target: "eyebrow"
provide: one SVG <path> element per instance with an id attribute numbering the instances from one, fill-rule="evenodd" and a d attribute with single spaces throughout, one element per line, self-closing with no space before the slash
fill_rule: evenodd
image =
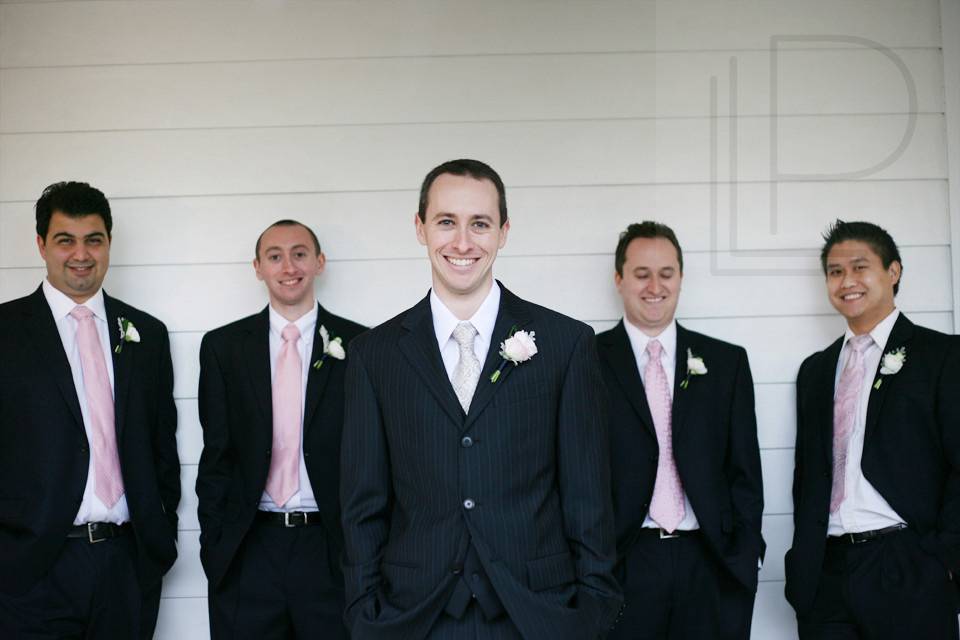
<path id="1" fill-rule="evenodd" d="M 77 237 L 68 232 L 64 231 L 59 231 L 54 234 L 53 238 L 65 237 L 68 238 L 73 238 Z M 105 237 L 105 233 L 101 231 L 95 231 L 88 234 L 83 238 Z"/>
<path id="2" fill-rule="evenodd" d="M 263 249 L 263 253 L 267 253 L 271 251 L 282 251 L 284 247 L 273 245 L 275 246 L 270 246 Z M 293 249 L 306 249 L 308 248 L 306 244 L 298 244 L 289 248 Z"/>

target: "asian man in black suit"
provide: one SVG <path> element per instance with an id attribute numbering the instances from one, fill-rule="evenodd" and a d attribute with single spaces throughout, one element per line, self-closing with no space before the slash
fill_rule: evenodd
<path id="1" fill-rule="evenodd" d="M 207 333 L 202 340 L 199 409 L 205 439 L 196 484 L 201 528 L 201 557 L 208 579 L 210 624 L 212 639 L 347 638 L 343 620 L 343 580 L 339 565 L 343 545 L 338 497 L 340 442 L 343 414 L 345 358 L 351 354 L 347 344 L 365 328 L 329 312 L 315 300 L 314 280 L 324 270 L 325 259 L 314 231 L 297 221 L 281 220 L 268 227 L 256 242 L 254 270 L 269 292 L 269 305 L 260 312 Z"/>
<path id="2" fill-rule="evenodd" d="M 61 182 L 48 187 L 36 204 L 37 245 L 47 268 L 46 278 L 34 294 L 0 305 L 0 509 L 0 638 L 151 638 L 157 622 L 162 577 L 176 559 L 177 515 L 180 491 L 172 365 L 167 330 L 160 321 L 108 295 L 101 289 L 109 264 L 112 224 L 110 205 L 102 193 L 84 182 Z"/>
<path id="3" fill-rule="evenodd" d="M 431 262 L 433 289 L 420 303 L 355 340 L 348 363 L 341 488 L 344 527 L 347 618 L 354 640 L 539 639 L 582 640 L 600 637 L 615 619 L 622 597 L 612 575 L 614 540 L 609 488 L 608 445 L 602 386 L 590 327 L 519 298 L 493 279 L 491 268 L 510 231 L 503 183 L 492 167 L 474 160 L 454 160 L 434 168 L 424 180 L 414 226 Z"/>
<path id="4" fill-rule="evenodd" d="M 793 488 L 794 510 L 794 541 L 785 558 L 786 596 L 797 613 L 800 639 L 884 640 L 898 638 L 954 640 L 958 637 L 955 581 L 960 561 L 960 338 L 915 325 L 894 304 L 904 270 L 900 253 L 891 235 L 873 223 L 836 221 L 825 234 L 821 257 L 829 301 L 846 321 L 847 331 L 829 347 L 805 359 L 797 379 L 797 439 Z"/>
<path id="5" fill-rule="evenodd" d="M 614 507 L 617 527 L 618 565 L 616 575 L 625 591 L 625 613 L 610 637 L 620 640 L 657 639 L 691 639 L 748 640 L 759 567 L 765 548 L 761 533 L 763 495 L 752 378 L 745 349 L 689 330 L 677 323 L 674 316 L 683 280 L 683 255 L 675 233 L 666 225 L 648 221 L 631 225 L 621 234 L 615 255 L 615 283 L 623 301 L 624 317 L 614 328 L 596 337 L 602 368 L 609 393 Z"/>

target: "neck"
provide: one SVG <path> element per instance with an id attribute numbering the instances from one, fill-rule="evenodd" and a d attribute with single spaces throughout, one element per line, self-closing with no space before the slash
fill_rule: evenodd
<path id="1" fill-rule="evenodd" d="M 459 320 L 464 321 L 472 317 L 480 307 L 494 285 L 492 275 L 486 283 L 479 286 L 473 291 L 463 294 L 453 294 L 442 287 L 438 287 L 434 280 L 434 291 L 438 297 L 444 304 Z"/>
<path id="2" fill-rule="evenodd" d="M 286 305 L 274 300 L 270 300 L 270 305 L 277 313 L 290 322 L 294 322 L 299 319 L 312 310 L 316 303 L 315 299 L 310 300 L 292 305 Z"/>
<path id="3" fill-rule="evenodd" d="M 863 335 L 872 332 L 874 328 L 890 315 L 895 310 L 895 306 L 891 306 L 885 310 L 875 315 L 867 317 L 859 317 L 848 320 L 848 328 L 856 335 Z"/>

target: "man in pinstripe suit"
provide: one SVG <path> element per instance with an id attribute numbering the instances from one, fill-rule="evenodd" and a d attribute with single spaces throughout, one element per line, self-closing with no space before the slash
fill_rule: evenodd
<path id="1" fill-rule="evenodd" d="M 428 248 L 434 289 L 420 303 L 354 341 L 347 371 L 341 490 L 345 544 L 346 618 L 354 639 L 525 639 L 578 640 L 601 637 L 616 617 L 622 596 L 612 574 L 614 542 L 605 415 L 600 375 L 591 332 L 588 326 L 518 298 L 492 278 L 492 266 L 509 230 L 503 184 L 493 168 L 472 159 L 442 163 L 424 178 L 415 224 L 419 241 Z"/>

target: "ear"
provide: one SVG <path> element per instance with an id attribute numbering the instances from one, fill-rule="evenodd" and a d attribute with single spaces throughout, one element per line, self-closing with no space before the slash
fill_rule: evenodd
<path id="1" fill-rule="evenodd" d="M 897 284 L 900 279 L 902 270 L 902 266 L 899 261 L 893 260 L 887 269 L 888 273 L 892 279 L 892 284 Z"/>
<path id="2" fill-rule="evenodd" d="M 318 266 L 316 273 L 316 275 L 320 275 L 324 271 L 325 267 L 326 259 L 325 254 L 321 251 L 317 258 Z"/>
<path id="3" fill-rule="evenodd" d="M 252 264 L 255 270 L 256 276 L 258 280 L 262 281 L 265 279 L 261 273 L 260 268 L 260 263 L 259 258 L 255 258 L 252 262 Z"/>
<path id="4" fill-rule="evenodd" d="M 46 258 L 46 254 L 45 241 L 38 233 L 36 240 L 39 252 L 41 256 L 45 261 Z"/>
<path id="5" fill-rule="evenodd" d="M 427 243 L 425 232 L 424 225 L 420 218 L 419 213 L 414 213 L 414 220 L 417 238 L 420 244 L 425 246 Z"/>
<path id="6" fill-rule="evenodd" d="M 618 273 L 615 269 L 614 274 L 614 282 L 616 287 L 618 291 L 620 290 L 622 285 L 623 279 L 620 273 Z"/>
<path id="7" fill-rule="evenodd" d="M 499 243 L 498 248 L 501 249 L 505 246 L 507 240 L 508 234 L 510 227 L 510 222 L 508 219 L 501 227 L 501 231 Z"/>

